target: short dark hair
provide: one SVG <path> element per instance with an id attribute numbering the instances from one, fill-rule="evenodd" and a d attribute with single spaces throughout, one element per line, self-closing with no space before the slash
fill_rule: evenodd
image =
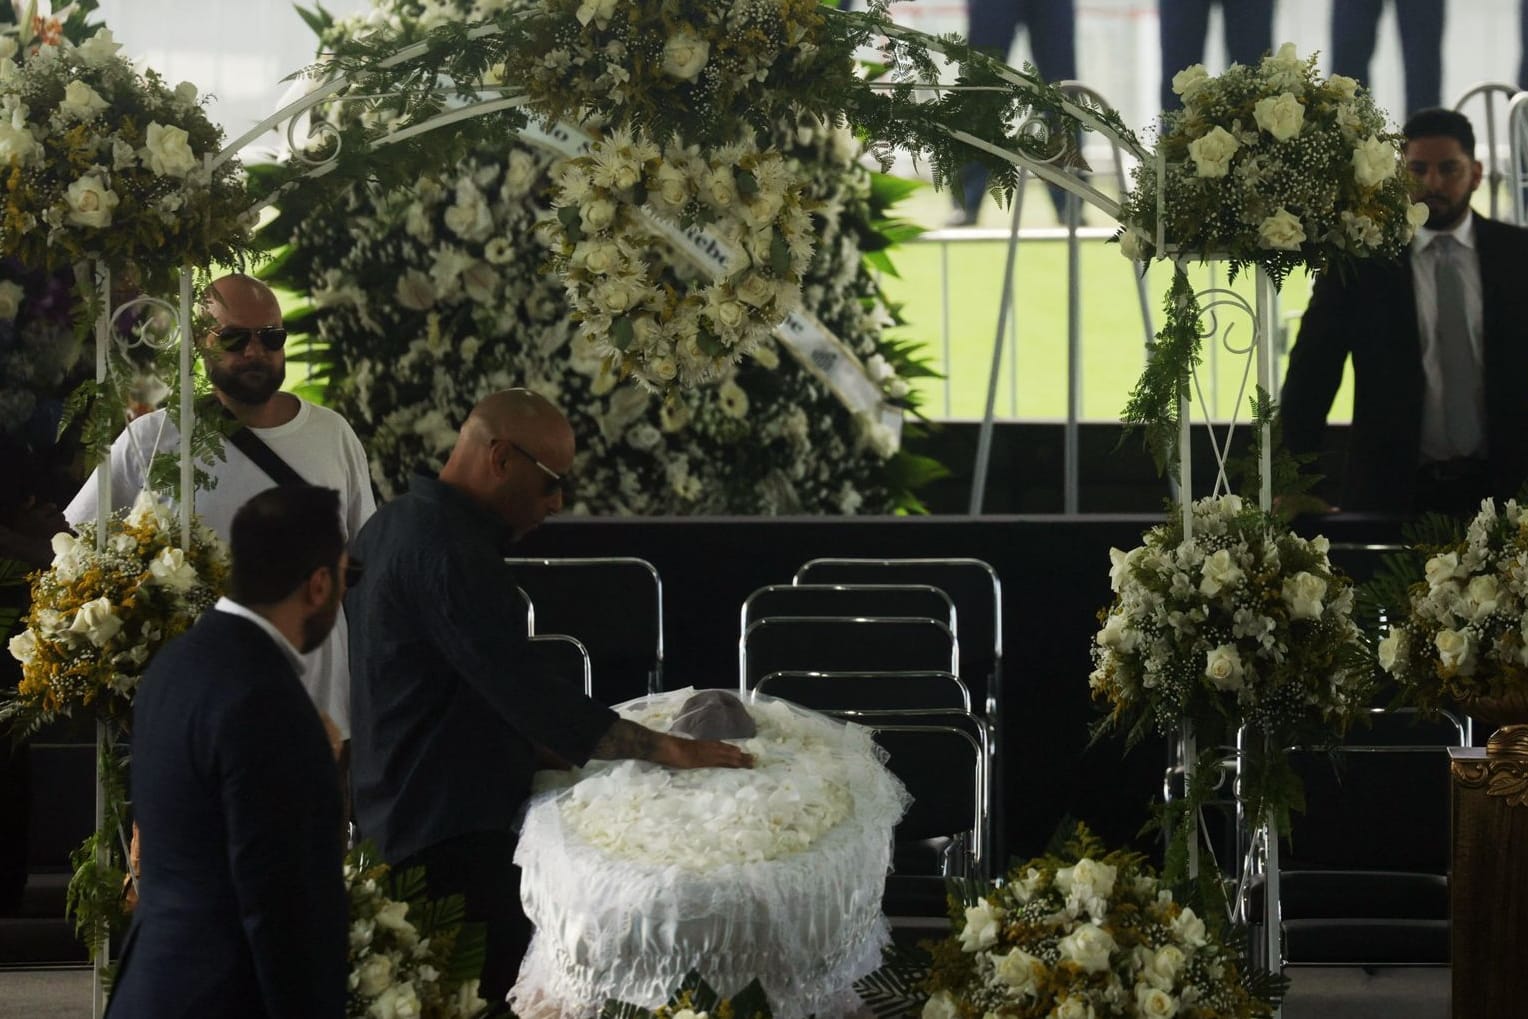
<path id="1" fill-rule="evenodd" d="M 1401 132 L 1407 141 L 1428 137 L 1448 137 L 1457 140 L 1467 157 L 1474 159 L 1476 142 L 1472 126 L 1467 117 L 1457 111 L 1443 108 L 1429 108 L 1417 112 L 1408 119 Z"/>
<path id="2" fill-rule="evenodd" d="M 244 605 L 268 605 L 280 602 L 297 590 L 317 568 L 337 568 L 345 545 L 341 523 L 339 494 L 335 489 L 308 485 L 282 485 L 265 490 L 247 501 L 234 515 L 230 531 L 231 571 L 229 597 Z"/>

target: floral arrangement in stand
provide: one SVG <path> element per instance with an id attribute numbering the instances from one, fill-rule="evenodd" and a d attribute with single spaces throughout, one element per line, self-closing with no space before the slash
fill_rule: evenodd
<path id="1" fill-rule="evenodd" d="M 506 385 L 524 385 L 544 393 L 564 408 L 580 438 L 572 511 L 597 514 L 792 513 L 881 513 L 919 506 L 912 491 L 939 467 L 895 447 L 880 424 L 852 414 L 820 380 L 769 337 L 742 363 L 723 362 L 713 384 L 660 397 L 620 380 L 620 372 L 570 320 L 563 285 L 555 275 L 533 272 L 551 258 L 548 236 L 535 225 L 551 213 L 545 197 L 559 163 L 545 150 L 519 142 L 480 149 L 456 166 L 431 170 L 407 190 L 388 193 L 354 184 L 336 200 L 308 209 L 297 190 L 262 236 L 285 245 L 269 281 L 312 296 L 309 308 L 288 311 L 288 326 L 312 342 L 325 398 L 351 422 L 368 450 L 374 478 L 384 498 L 403 490 L 416 466 L 440 466 L 455 437 L 454 428 L 480 396 Z M 888 336 L 896 314 L 882 299 L 873 272 L 891 269 L 885 248 L 911 231 L 891 218 L 891 206 L 915 185 L 868 172 L 855 161 L 860 151 L 851 134 L 808 115 L 780 116 L 770 135 L 794 177 L 801 177 L 816 246 L 803 274 L 802 303 L 861 359 L 889 401 L 916 409 L 907 380 L 928 372 L 911 344 Z M 367 16 L 332 22 L 313 15 L 325 48 L 345 49 L 351 39 L 385 24 L 407 35 L 447 21 L 483 15 L 480 5 L 389 0 Z M 345 106 L 331 114 L 379 124 L 390 112 Z"/>
<path id="2" fill-rule="evenodd" d="M 369 845 L 363 844 L 349 851 L 343 867 L 349 905 L 347 1018 L 354 1019 L 468 1019 L 481 1013 L 486 1003 L 477 995 L 478 975 L 483 962 L 484 932 L 480 925 L 466 923 L 460 895 L 435 901 L 427 898 L 422 870 L 391 874 Z"/>
<path id="3" fill-rule="evenodd" d="M 228 574 L 227 556 L 221 541 L 197 520 L 193 522 L 191 547 L 181 546 L 179 521 L 150 493 L 142 492 L 131 508 L 115 512 L 108 527 L 104 551 L 96 548 L 96 523 L 81 523 L 78 537 L 64 532 L 53 537 L 54 560 L 49 568 L 34 575 L 27 630 L 9 640 L 9 653 L 22 663 L 22 679 L 15 695 L 0 708 L 0 716 L 26 733 L 55 718 L 87 710 L 102 719 L 122 723 L 129 713 L 133 694 L 154 651 L 187 629 L 217 598 Z"/>
<path id="4" fill-rule="evenodd" d="M 1094 697 L 1109 709 L 1094 735 L 1123 730 L 1130 746 L 1150 733 L 1175 736 L 1184 722 L 1192 723 L 1208 755 L 1219 755 L 1214 743 L 1233 744 L 1235 729 L 1246 724 L 1262 737 L 1251 742 L 1244 785 L 1251 817 L 1273 816 L 1287 832 L 1290 810 L 1302 804 L 1297 778 L 1284 760 L 1282 748 L 1291 744 L 1320 745 L 1342 731 L 1370 702 L 1372 668 L 1360 630 L 1353 619 L 1354 590 L 1349 580 L 1331 565 L 1325 538 L 1305 539 L 1235 495 L 1197 500 L 1192 507 L 1192 536 L 1185 541 L 1182 520 L 1176 516 L 1148 532 L 1142 545 L 1128 552 L 1111 548 L 1113 604 L 1101 613 L 1089 683 Z"/>
<path id="5" fill-rule="evenodd" d="M 1101 1019 L 1106 1016 L 1175 1017 L 1182 1019 L 1248 1019 L 1272 1016 L 1280 990 L 1275 979 L 1245 967 L 1241 947 L 1229 930 L 1215 929 L 1180 902 L 1137 853 L 1109 852 L 1081 825 L 1061 855 L 1046 855 L 1014 868 L 1003 883 L 985 886 L 965 899 L 951 896 L 952 937 L 931 946 L 933 962 L 924 986 L 929 994 L 922 1019 L 1039 1019 Z"/>
<path id="6" fill-rule="evenodd" d="M 672 143 L 664 147 L 618 130 L 594 142 L 590 154 L 566 161 L 556 173 L 552 199 L 557 218 L 545 221 L 573 311 L 582 324 L 578 335 L 613 365 L 657 392 L 712 381 L 730 363 L 756 350 L 800 299 L 800 282 L 812 256 L 811 221 L 802 203 L 801 184 L 779 151 L 760 151 L 751 138 L 706 152 Z M 653 214 L 676 222 L 681 229 L 708 228 L 725 252 L 726 265 L 717 279 L 689 282 L 694 273 L 678 273 L 672 249 L 654 234 Z"/>
<path id="7" fill-rule="evenodd" d="M 1182 99 L 1183 109 L 1165 114 L 1155 157 L 1138 164 L 1122 210 L 1121 252 L 1138 261 L 1161 255 L 1179 260 L 1178 279 L 1168 300 L 1166 323 L 1124 418 L 1159 429 L 1159 442 L 1175 442 L 1179 400 L 1189 394 L 1189 372 L 1196 361 L 1201 331 L 1181 264 L 1188 258 L 1227 260 L 1233 273 L 1254 265 L 1266 271 L 1276 287 L 1293 268 L 1337 269 L 1358 258 L 1397 258 L 1427 214 L 1426 205 L 1411 202 L 1401 165 L 1399 137 L 1367 92 L 1351 77 L 1318 75 L 1315 55 L 1303 59 L 1288 42 L 1255 66 L 1235 64 L 1216 77 L 1197 64 L 1174 75 L 1172 88 Z"/>
<path id="8" fill-rule="evenodd" d="M 1514 499 L 1500 507 L 1487 498 L 1460 540 L 1418 548 L 1426 556 L 1423 579 L 1407 589 L 1405 613 L 1389 620 L 1388 633 L 1377 643 L 1378 664 L 1400 684 L 1404 697 L 1423 708 L 1433 710 L 1463 705 L 1472 714 L 1498 725 L 1508 721 L 1528 722 L 1528 516 Z"/>
<path id="9" fill-rule="evenodd" d="M 599 1019 L 771 1019 L 773 1014 L 766 994 L 756 979 L 730 997 L 724 997 L 709 985 L 697 972 L 692 970 L 675 989 L 669 1000 L 663 1005 L 650 1009 L 624 1002 L 609 1001 L 599 1013 Z"/>
<path id="10" fill-rule="evenodd" d="M 170 89 L 153 70 L 137 72 L 104 27 L 77 45 L 66 38 L 40 46 L 20 62 L 0 58 L 0 162 L 6 166 L 6 187 L 0 215 L 0 257 L 14 257 L 31 268 L 54 270 L 94 258 L 120 272 L 131 271 L 139 287 L 156 292 L 181 265 L 236 262 L 249 246 L 249 202 L 240 165 L 231 159 L 213 169 L 210 160 L 221 148 L 222 133 L 205 115 L 195 87 L 187 82 Z"/>

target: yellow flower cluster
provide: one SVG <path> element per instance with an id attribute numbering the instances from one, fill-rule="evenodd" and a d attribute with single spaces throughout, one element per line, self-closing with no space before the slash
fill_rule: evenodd
<path id="1" fill-rule="evenodd" d="M 78 710 L 90 710 L 103 718 L 124 718 L 149 660 L 164 643 L 188 629 L 200 614 L 215 601 L 228 575 L 227 557 L 220 539 L 198 522 L 193 524 L 191 548 L 181 548 L 178 522 L 148 493 L 142 493 L 131 509 L 117 512 L 108 524 L 103 548 L 96 548 L 96 524 L 82 524 L 79 537 L 62 532 L 53 538 L 54 559 L 50 567 L 33 575 L 27 630 L 9 641 L 9 653 L 22 663 L 22 678 L 15 697 L 0 708 L 0 714 L 27 730 Z"/>

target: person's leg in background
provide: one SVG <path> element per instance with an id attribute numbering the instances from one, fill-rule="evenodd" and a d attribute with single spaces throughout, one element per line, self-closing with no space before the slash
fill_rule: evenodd
<path id="1" fill-rule="evenodd" d="M 1255 67 L 1274 48 L 1273 33 L 1274 0 L 1222 0 L 1223 33 L 1229 61 Z"/>
<path id="2" fill-rule="evenodd" d="M 1354 78 L 1365 86 L 1369 86 L 1369 69 L 1376 43 L 1377 25 L 1383 6 L 1383 0 L 1332 0 L 1330 68 L 1332 72 Z"/>
<path id="3" fill-rule="evenodd" d="M 1006 63 L 1024 11 L 1025 0 L 968 0 L 968 42 L 975 48 L 993 55 Z M 952 183 L 951 198 L 956 210 L 950 222 L 951 226 L 972 225 L 976 222 L 987 184 L 987 172 L 980 163 L 966 163 L 959 171 L 957 180 Z"/>
<path id="4" fill-rule="evenodd" d="M 1442 45 L 1445 20 L 1443 0 L 1395 0 L 1402 52 L 1408 117 L 1421 110 L 1443 105 L 1442 89 Z"/>
<path id="5" fill-rule="evenodd" d="M 1161 108 L 1164 112 L 1179 109 L 1182 100 L 1172 91 L 1172 79 L 1178 72 L 1191 65 L 1202 62 L 1208 23 L 1210 0 L 1159 0 L 1159 25 L 1162 74 L 1160 93 Z"/>
<path id="6" fill-rule="evenodd" d="M 1076 24 L 1074 0 L 1028 0 L 1025 4 L 1025 20 L 1030 46 L 1037 69 L 1048 82 L 1059 82 L 1077 79 L 1076 46 Z M 1065 225 L 1067 192 L 1051 184 L 1048 189 L 1059 222 Z"/>

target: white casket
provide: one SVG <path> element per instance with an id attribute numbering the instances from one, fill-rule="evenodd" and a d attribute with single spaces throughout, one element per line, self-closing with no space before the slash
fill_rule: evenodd
<path id="1" fill-rule="evenodd" d="M 688 971 L 695 970 L 726 997 L 758 977 L 778 1019 L 846 1014 L 860 1004 L 851 984 L 878 967 L 890 932 L 880 906 L 889 860 L 892 828 L 907 807 L 908 797 L 866 729 L 837 722 L 780 700 L 760 696 L 747 704 L 758 735 L 738 742 L 756 757 L 755 769 L 675 771 L 642 762 L 596 762 L 572 772 L 544 772 L 529 804 L 517 852 L 524 908 L 538 929 L 510 999 L 521 1016 L 591 1017 L 611 998 L 652 1008 L 663 1004 Z M 663 731 L 694 691 L 686 689 L 640 698 L 617 708 L 624 717 Z"/>

